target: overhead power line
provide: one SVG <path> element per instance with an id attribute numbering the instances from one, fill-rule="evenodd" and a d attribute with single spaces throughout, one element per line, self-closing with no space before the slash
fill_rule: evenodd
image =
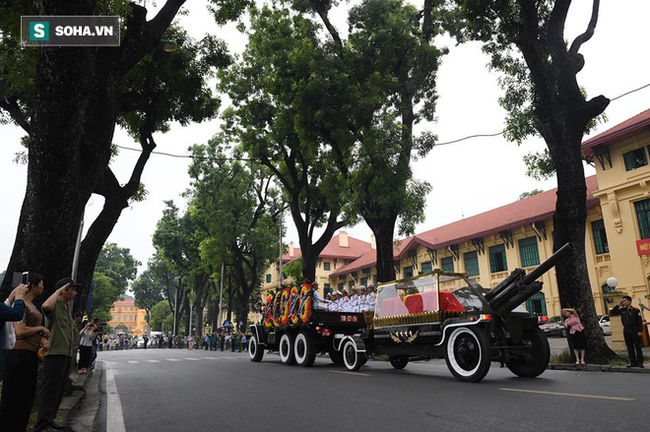
<path id="1" fill-rule="evenodd" d="M 505 128 L 502 131 L 488 134 L 475 134 L 452 140 L 443 142 L 435 143 L 434 147 L 453 144 L 472 139 L 479 138 L 497 137 L 506 133 L 511 128 Z M 205 157 L 199 157 L 188 154 L 175 154 L 166 152 L 152 151 L 152 154 L 176 158 L 201 159 L 199 160 L 208 159 Z M 644 89 L 650 87 L 650 82 L 637 88 L 630 90 L 610 99 L 610 102 L 613 102 Z M 259 162 L 260 158 L 224 157 L 220 157 L 219 160 L 230 161 L 255 162 Z M 142 149 L 124 146 L 115 144 L 117 148 L 131 151 L 142 152 Z M 575 110 L 568 110 L 554 115 L 544 120 L 548 120 Z"/>

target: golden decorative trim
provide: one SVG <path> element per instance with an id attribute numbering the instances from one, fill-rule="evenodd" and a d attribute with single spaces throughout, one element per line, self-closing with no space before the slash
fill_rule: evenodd
<path id="1" fill-rule="evenodd" d="M 419 335 L 419 330 L 416 331 L 416 334 L 409 330 L 408 332 L 397 332 L 394 334 L 391 332 L 389 332 L 391 339 L 397 343 L 404 343 L 411 344 Z"/>
<path id="2" fill-rule="evenodd" d="M 425 323 L 432 323 L 444 321 L 446 319 L 458 317 L 465 314 L 461 312 L 452 312 L 438 311 L 436 312 L 426 312 L 407 315 L 382 317 L 380 318 L 374 318 L 372 321 L 374 328 L 395 326 Z"/>

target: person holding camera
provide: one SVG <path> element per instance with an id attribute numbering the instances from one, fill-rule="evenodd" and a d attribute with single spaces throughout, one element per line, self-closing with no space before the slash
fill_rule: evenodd
<path id="1" fill-rule="evenodd" d="M 643 324 L 639 309 L 632 306 L 632 298 L 626 295 L 610 312 L 611 316 L 620 315 L 623 326 L 624 339 L 628 350 L 628 354 L 630 362 L 626 367 L 635 367 L 644 368 L 644 359 L 642 349 L 642 342 L 641 340 Z"/>
<path id="2" fill-rule="evenodd" d="M 50 331 L 41 325 L 43 317 L 33 303 L 34 299 L 43 293 L 43 277 L 39 274 L 30 272 L 27 278 L 27 291 L 23 298 L 26 309 L 22 320 L 15 324 L 16 342 L 13 349 L 5 351 L 5 378 L 2 389 L 2 399 L 0 405 L 0 425 L 3 431 L 10 432 L 22 432 L 26 430 L 36 390 L 38 365 L 39 349 L 48 350 Z"/>
<path id="3" fill-rule="evenodd" d="M 61 430 L 67 427 L 54 421 L 63 396 L 66 381 L 69 376 L 72 359 L 75 354 L 74 347 L 75 330 L 68 304 L 76 297 L 78 285 L 69 276 L 58 281 L 55 286 L 56 291 L 43 303 L 42 308 L 46 318 L 46 327 L 51 331 L 50 343 L 51 347 L 44 357 L 42 367 L 42 380 L 37 404 L 38 408 L 38 414 L 34 431 L 53 430 Z"/>
<path id="4" fill-rule="evenodd" d="M 79 333 L 80 338 L 79 347 L 79 357 L 78 374 L 86 374 L 90 365 L 95 335 L 97 330 L 93 322 L 88 322 L 85 326 Z"/>
<path id="5" fill-rule="evenodd" d="M 24 297 L 28 290 L 28 285 L 20 283 L 16 286 L 7 299 L 7 304 L 0 302 L 0 365 L 2 365 L 3 358 L 2 353 L 4 345 L 4 332 L 3 330 L 6 322 L 12 322 L 19 321 L 23 318 L 25 311 Z"/>

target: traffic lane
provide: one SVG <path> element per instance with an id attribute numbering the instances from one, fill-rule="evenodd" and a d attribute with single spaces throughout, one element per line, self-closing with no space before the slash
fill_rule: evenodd
<path id="1" fill-rule="evenodd" d="M 613 420 L 612 409 L 640 409 L 642 403 L 647 405 L 647 398 L 637 391 L 640 375 L 548 371 L 536 380 L 515 378 L 507 369 L 493 367 L 485 380 L 478 384 L 461 383 L 452 377 L 443 362 L 410 363 L 404 371 L 396 371 L 386 362 L 370 362 L 356 374 L 348 374 L 343 368 L 331 365 L 327 358 L 319 358 L 312 369 L 281 365 L 277 355 L 267 355 L 262 363 L 253 363 L 246 360 L 214 360 L 162 362 L 149 365 L 119 364 L 116 379 L 122 402 L 127 431 L 164 430 L 216 430 L 226 427 L 242 430 L 261 428 L 268 430 L 283 430 L 305 424 L 311 430 L 353 430 L 371 428 L 376 430 L 429 429 L 433 427 L 459 431 L 474 427 L 493 427 L 502 430 L 539 430 L 540 425 L 551 427 L 584 427 L 589 424 L 597 429 L 618 426 L 621 422 Z M 594 399 L 549 394 L 549 392 L 576 395 L 599 395 L 637 399 L 632 401 Z M 547 393 L 517 393 L 506 389 L 542 391 Z"/>

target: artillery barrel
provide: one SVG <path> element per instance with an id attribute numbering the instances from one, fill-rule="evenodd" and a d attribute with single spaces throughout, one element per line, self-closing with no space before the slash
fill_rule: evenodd
<path id="1" fill-rule="evenodd" d="M 566 243 L 545 261 L 527 275 L 524 278 L 522 282 L 527 285 L 534 281 L 548 271 L 567 255 L 575 250 L 575 246 L 571 243 Z"/>
<path id="2" fill-rule="evenodd" d="M 496 297 L 500 296 L 504 292 L 516 281 L 521 279 L 525 274 L 524 270 L 520 269 L 515 269 L 512 273 L 494 288 L 487 292 L 485 296 L 486 300 L 493 301 Z"/>
<path id="3" fill-rule="evenodd" d="M 536 293 L 540 291 L 543 285 L 542 282 L 533 282 L 532 284 L 525 286 L 525 289 L 514 296 L 507 300 L 500 306 L 493 308 L 497 313 L 501 314 L 512 311 L 514 308 L 523 303 Z"/>

